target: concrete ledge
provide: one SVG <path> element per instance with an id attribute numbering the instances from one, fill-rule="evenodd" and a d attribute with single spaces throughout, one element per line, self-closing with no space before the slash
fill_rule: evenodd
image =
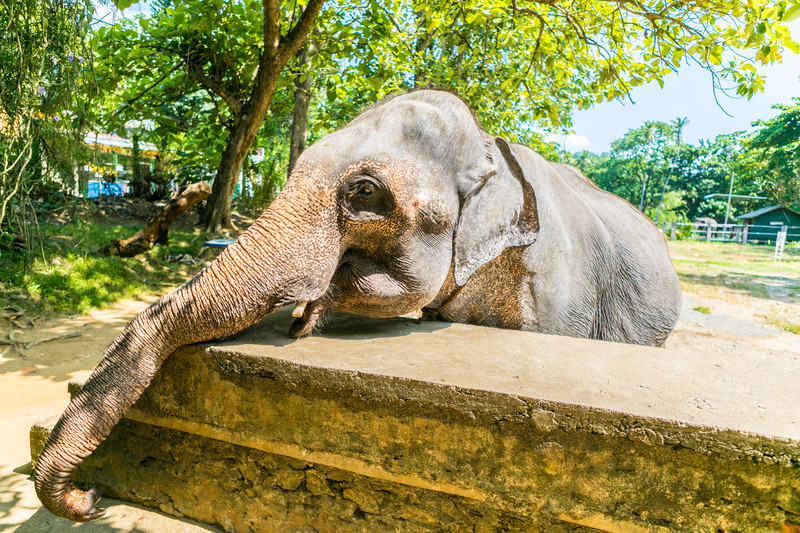
<path id="1" fill-rule="evenodd" d="M 222 343 L 185 347 L 174 354 L 127 418 L 83 467 L 80 477 L 115 497 L 130 499 L 237 531 L 505 531 L 522 530 L 573 531 L 794 531 L 800 522 L 800 494 L 799 361 L 773 361 L 757 356 L 747 361 L 713 360 L 702 355 L 444 323 L 333 317 L 322 335 L 293 342 L 286 338 L 288 314 L 279 312 L 240 336 Z"/>

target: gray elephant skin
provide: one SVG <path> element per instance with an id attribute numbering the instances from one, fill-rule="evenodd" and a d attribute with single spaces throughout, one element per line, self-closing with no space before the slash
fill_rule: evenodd
<path id="1" fill-rule="evenodd" d="M 393 317 L 424 308 L 443 320 L 561 335 L 661 346 L 675 325 L 680 307 L 680 287 L 662 235 L 648 219 L 620 198 L 601 190 L 573 167 L 547 162 L 529 149 L 486 134 L 461 99 L 445 91 L 424 90 L 389 98 L 368 109 L 344 128 L 321 139 L 303 153 L 283 191 L 253 225 L 194 278 L 150 306 L 125 328 L 57 423 L 41 455 L 35 471 L 35 488 L 46 509 L 77 522 L 95 519 L 105 512 L 95 507 L 98 491 L 77 489 L 69 479 L 77 466 L 95 449 L 153 379 L 165 358 L 180 346 L 227 337 L 283 306 L 298 304 L 290 333 L 295 338 L 310 333 L 326 311 L 334 310 L 372 317 Z"/>

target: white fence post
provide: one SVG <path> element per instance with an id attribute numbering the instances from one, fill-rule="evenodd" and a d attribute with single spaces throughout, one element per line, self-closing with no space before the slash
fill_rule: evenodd
<path id="1" fill-rule="evenodd" d="M 782 256 L 786 241 L 787 237 L 788 229 L 787 225 L 783 225 L 781 230 L 779 231 L 776 239 L 776 243 L 774 259 L 773 263 L 781 263 L 782 259 Z"/>

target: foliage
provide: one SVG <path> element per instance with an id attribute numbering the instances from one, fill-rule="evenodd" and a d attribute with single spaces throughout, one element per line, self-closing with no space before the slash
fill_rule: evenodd
<path id="1" fill-rule="evenodd" d="M 754 124 L 759 127 L 745 142 L 746 152 L 742 155 L 750 165 L 750 174 L 762 190 L 774 200 L 783 205 L 791 205 L 800 206 L 800 97 L 796 97 L 793 105 L 777 105 L 773 107 L 782 112 L 772 119 L 759 121 Z"/>
<path id="2" fill-rule="evenodd" d="M 126 127 L 135 121 L 146 126 L 139 132 L 143 139 L 155 143 L 164 161 L 163 172 L 182 183 L 212 178 L 220 160 L 231 119 L 230 109 L 214 95 L 206 92 L 197 80 L 192 77 L 190 67 L 202 71 L 202 66 L 195 66 L 214 44 L 218 45 L 222 64 L 245 65 L 245 69 L 230 75 L 234 80 L 251 78 L 257 46 L 234 46 L 230 52 L 230 41 L 238 36 L 233 32 L 210 32 L 212 23 L 231 30 L 225 8 L 236 8 L 251 16 L 233 29 L 251 35 L 250 44 L 257 36 L 259 2 L 250 2 L 255 9 L 244 10 L 242 4 L 224 4 L 219 14 L 211 2 L 184 2 L 175 7 L 166 1 L 156 3 L 154 16 L 123 19 L 115 25 L 99 27 L 91 37 L 97 54 L 96 69 L 98 84 L 105 94 L 99 114 L 106 128 L 130 135 Z M 243 25 L 252 24 L 253 28 L 244 29 Z"/>
<path id="3" fill-rule="evenodd" d="M 269 121 L 262 127 L 262 131 L 254 143 L 254 148 L 263 152 L 263 157 L 252 157 L 247 160 L 243 170 L 243 181 L 238 198 L 238 206 L 240 210 L 246 211 L 255 216 L 259 215 L 271 202 L 281 189 L 286 180 L 287 172 L 289 145 L 290 141 L 288 120 L 280 120 L 274 119 Z"/>
<path id="4" fill-rule="evenodd" d="M 667 191 L 664 195 L 660 211 L 660 216 L 658 219 L 659 224 L 666 222 L 668 223 L 677 222 L 683 223 L 688 221 L 684 209 L 684 199 L 685 193 L 681 191 Z M 656 221 L 656 214 L 659 207 L 649 207 L 644 213 L 652 220 Z"/>
<path id="5" fill-rule="evenodd" d="M 757 6 L 738 2 L 707 2 L 667 3 L 657 0 L 636 3 L 592 0 L 518 3 L 514 0 L 474 0 L 455 3 L 439 0 L 371 2 L 341 1 L 328 3 L 318 26 L 317 38 L 322 44 L 317 69 L 330 73 L 323 82 L 327 103 L 350 100 L 351 105 L 339 106 L 346 116 L 331 114 L 331 123 L 340 124 L 364 104 L 399 89 L 431 85 L 451 89 L 465 96 L 491 131 L 524 141 L 530 137 L 532 124 L 569 125 L 571 110 L 626 96 L 631 87 L 655 80 L 662 84 L 663 78 L 691 59 L 734 83 L 738 94 L 750 96 L 764 87 L 749 56 L 764 64 L 779 60 L 782 48 L 797 49 L 780 20 L 788 6 L 782 2 L 764 2 Z M 750 50 L 742 56 L 731 52 Z"/>
<path id="6" fill-rule="evenodd" d="M 739 94 L 750 96 L 764 87 L 754 65 L 778 61 L 784 48 L 797 49 L 781 21 L 789 5 L 782 0 L 766 0 L 746 5 L 738 0 L 695 0 L 684 3 L 566 0 L 519 3 L 514 0 L 471 0 L 456 2 L 441 0 L 327 0 L 310 36 L 319 51 L 312 56 L 314 87 L 311 140 L 342 126 L 367 105 L 393 92 L 427 85 L 453 90 L 469 101 L 487 130 L 556 155 L 551 145 L 541 142 L 540 127 L 569 128 L 571 111 L 600 101 L 625 97 L 631 87 L 655 80 L 660 82 L 687 61 L 697 62 L 714 72 L 718 82 L 726 78 Z M 153 14 L 98 29 L 93 42 L 99 51 L 98 83 L 108 93 L 106 112 L 117 126 L 135 118 L 153 121 L 150 140 L 163 147 L 172 163 L 186 175 L 211 175 L 242 103 L 251 92 L 263 44 L 263 6 L 259 1 L 159 0 Z M 267 149 L 274 157 L 285 157 L 285 152 L 271 149 L 280 144 L 266 139 L 289 120 L 296 68 L 282 71 L 265 125 L 252 146 Z M 300 16 L 302 2 L 277 3 L 285 33 Z M 660 181 L 648 178 L 644 191 L 646 199 L 658 194 Z M 266 190 L 271 189 L 276 173 L 263 176 Z M 280 161 L 263 166 L 265 171 L 285 165 Z M 253 174 L 253 183 L 261 183 L 261 176 Z"/>
<path id="7" fill-rule="evenodd" d="M 691 172 L 691 150 L 683 149 L 682 154 L 678 152 L 675 143 L 675 130 L 673 126 L 664 122 L 648 121 L 643 126 L 629 131 L 620 139 L 613 142 L 611 152 L 599 156 L 589 153 L 585 153 L 571 161 L 577 166 L 601 188 L 613 192 L 645 212 L 654 217 L 660 198 L 662 186 L 668 178 L 681 172 Z M 665 194 L 665 200 L 671 200 L 670 209 L 678 209 L 683 202 L 683 195 L 669 195 Z M 677 213 L 673 216 L 677 220 L 681 218 Z"/>
<path id="8" fill-rule="evenodd" d="M 153 17 L 141 17 L 98 30 L 99 82 L 107 89 L 116 91 L 121 107 L 110 115 L 112 119 L 125 121 L 125 117 L 147 118 L 163 125 L 165 116 L 159 109 L 182 98 L 202 93 L 204 99 L 194 108 L 206 118 L 196 126 L 197 139 L 216 139 L 224 145 L 215 175 L 212 193 L 202 217 L 208 229 L 215 232 L 231 227 L 230 203 L 240 171 L 271 103 L 285 65 L 303 44 L 313 24 L 323 0 L 310 0 L 306 3 L 246 0 L 223 2 L 203 0 L 187 0 L 173 4 L 170 0 L 161 0 Z M 201 144 L 206 150 L 213 142 Z M 170 128 L 161 126 L 162 134 Z"/>
<path id="9" fill-rule="evenodd" d="M 731 217 L 776 202 L 791 206 L 800 204 L 798 138 L 792 135 L 791 126 L 796 119 L 797 107 L 778 106 L 785 111 L 773 120 L 755 123 L 762 128 L 752 133 L 740 132 L 718 136 L 714 141 L 702 141 L 697 145 L 677 141 L 679 123 L 648 122 L 614 142 L 610 152 L 600 155 L 585 153 L 572 157 L 571 162 L 583 170 L 597 185 L 618 195 L 637 206 L 655 221 L 662 190 L 664 199 L 659 221 L 679 221 L 707 217 L 724 220 L 728 205 L 724 198 L 704 198 L 713 193 L 727 194 L 733 179 L 733 194 L 749 196 L 768 196 L 766 201 L 738 201 L 731 204 Z"/>
<path id="10" fill-rule="evenodd" d="M 31 196 L 41 196 L 57 178 L 66 187 L 74 186 L 73 169 L 82 146 L 80 142 L 84 122 L 93 91 L 88 77 L 91 55 L 84 38 L 89 29 L 93 7 L 89 0 L 7 0 L 0 4 L 0 27 L 4 28 L 0 40 L 0 161 L 0 229 L 4 231 L 14 224 L 24 233 L 28 229 L 19 219 L 29 207 Z"/>

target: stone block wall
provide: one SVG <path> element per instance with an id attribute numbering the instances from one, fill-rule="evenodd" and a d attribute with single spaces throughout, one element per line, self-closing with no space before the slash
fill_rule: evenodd
<path id="1" fill-rule="evenodd" d="M 676 355 L 660 350 L 456 325 L 335 318 L 322 336 L 289 343 L 283 333 L 285 317 L 278 315 L 229 342 L 183 348 L 171 356 L 142 399 L 82 468 L 79 479 L 107 494 L 221 526 L 228 531 L 792 531 L 800 525 L 800 447 L 794 434 L 748 414 L 750 406 L 735 398 L 706 394 L 704 405 L 710 406 L 707 423 L 680 414 L 685 398 L 697 395 L 691 378 L 654 373 L 666 355 L 675 357 L 674 368 L 685 364 Z M 588 360 L 588 374 L 577 377 L 563 373 L 565 357 Z M 777 413 L 785 400 L 762 395 L 752 401 Z M 650 373 L 617 372 L 633 362 L 649 367 Z"/>

